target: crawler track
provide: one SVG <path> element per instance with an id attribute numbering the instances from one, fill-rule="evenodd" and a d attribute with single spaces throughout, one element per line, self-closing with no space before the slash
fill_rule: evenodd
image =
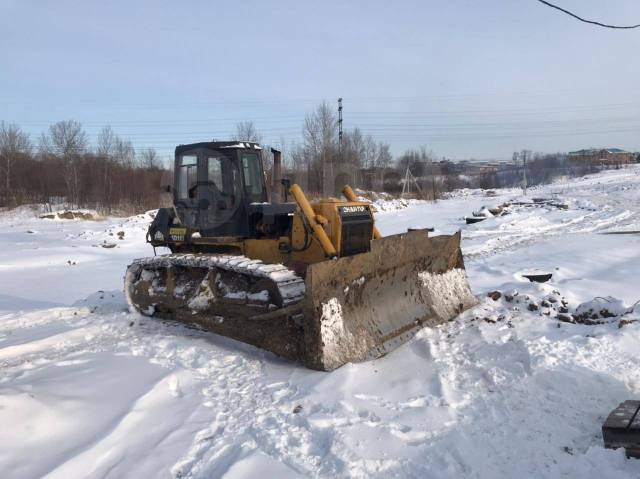
<path id="1" fill-rule="evenodd" d="M 299 358 L 302 353 L 302 308 L 305 296 L 305 284 L 303 279 L 282 265 L 268 264 L 242 256 L 195 254 L 175 254 L 134 260 L 127 270 L 125 284 L 125 292 L 131 309 L 145 315 L 191 323 L 216 333 L 270 350 L 284 357 Z"/>
<path id="2" fill-rule="evenodd" d="M 178 268 L 208 270 L 223 270 L 245 276 L 270 280 L 277 289 L 279 298 L 272 298 L 278 302 L 277 306 L 286 307 L 298 302 L 304 297 L 305 291 L 304 280 L 292 271 L 280 264 L 266 264 L 259 260 L 251 259 L 244 256 L 195 254 L 173 254 L 144 258 L 134 260 L 127 270 L 127 294 L 129 298 L 130 288 L 135 280 L 134 275 L 145 270 L 152 271 L 167 270 L 171 268 Z"/>

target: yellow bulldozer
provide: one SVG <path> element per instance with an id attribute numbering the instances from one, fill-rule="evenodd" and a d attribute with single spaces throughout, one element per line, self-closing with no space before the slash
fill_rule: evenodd
<path id="1" fill-rule="evenodd" d="M 131 309 L 145 315 L 182 321 L 304 363 L 312 369 L 331 370 L 344 364 L 380 357 L 409 340 L 421 328 L 450 320 L 475 303 L 467 281 L 460 245 L 460 233 L 430 237 L 426 229 L 382 237 L 375 225 L 371 204 L 358 200 L 350 186 L 343 187 L 344 200 L 332 198 L 309 202 L 301 188 L 281 178 L 281 154 L 275 150 L 271 186 L 268 190 L 261 148 L 256 142 L 200 142 L 176 147 L 172 208 L 160 208 L 147 233 L 147 240 L 154 248 L 167 247 L 172 253 L 134 260 L 126 271 L 125 290 Z"/>

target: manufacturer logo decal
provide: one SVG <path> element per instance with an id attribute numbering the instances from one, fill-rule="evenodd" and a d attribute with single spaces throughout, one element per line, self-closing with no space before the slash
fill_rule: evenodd
<path id="1" fill-rule="evenodd" d="M 154 239 L 158 241 L 164 241 L 164 236 L 162 232 L 161 231 L 157 231 L 154 236 Z"/>
<path id="2" fill-rule="evenodd" d="M 342 212 L 345 213 L 363 213 L 368 209 L 364 206 L 344 206 L 346 207 L 342 207 Z"/>

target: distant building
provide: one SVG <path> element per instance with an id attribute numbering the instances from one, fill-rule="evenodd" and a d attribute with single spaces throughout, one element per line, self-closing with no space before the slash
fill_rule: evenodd
<path id="1" fill-rule="evenodd" d="M 501 163 L 497 161 L 475 161 L 467 164 L 468 171 L 472 174 L 488 174 L 497 173 L 501 166 Z"/>
<path id="2" fill-rule="evenodd" d="M 617 148 L 608 148 L 600 149 L 592 148 L 569 152 L 568 155 L 569 162 L 594 164 L 621 165 L 631 163 L 635 161 L 636 154 Z"/>

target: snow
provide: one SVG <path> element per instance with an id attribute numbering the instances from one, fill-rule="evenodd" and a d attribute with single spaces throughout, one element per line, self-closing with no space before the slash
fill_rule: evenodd
<path id="1" fill-rule="evenodd" d="M 207 273 L 203 279 L 198 287 L 197 293 L 194 297 L 189 300 L 188 305 L 193 311 L 202 311 L 206 310 L 213 301 L 215 301 L 215 295 L 211 289 L 210 282 L 210 273 Z"/>
<path id="2" fill-rule="evenodd" d="M 426 204 L 426 201 L 422 200 L 406 198 L 394 198 L 391 194 L 383 192 L 377 192 L 361 190 L 356 188 L 355 191 L 357 200 L 370 203 L 374 206 L 374 210 L 378 212 L 384 212 L 395 211 L 407 208 L 411 206 L 422 205 Z"/>
<path id="3" fill-rule="evenodd" d="M 376 211 L 383 212 L 395 211 L 400 210 L 407 208 L 411 206 L 415 206 L 425 204 L 426 202 L 422 200 L 412 199 L 404 199 L 400 198 L 398 199 L 379 199 L 372 202 Z"/>
<path id="4" fill-rule="evenodd" d="M 607 414 L 623 400 L 640 396 L 640 319 L 637 273 L 640 269 L 640 234 L 601 234 L 640 231 L 640 168 L 634 167 L 530 189 L 528 198 L 551 198 L 568 209 L 517 200 L 506 213 L 466 226 L 464 216 L 518 199 L 521 190 L 462 190 L 436 202 L 417 202 L 392 211 L 377 210 L 376 218 L 382 234 L 401 233 L 408 228 L 435 227 L 434 235 L 462 230 L 466 271 L 479 304 L 444 326 L 421 329 L 411 341 L 380 360 L 347 365 L 329 373 L 311 371 L 256 348 L 168 321 L 155 320 L 130 313 L 123 292 L 124 269 L 135 258 L 154 254 L 144 240 L 150 214 L 98 221 L 42 219 L 26 208 L 0 214 L 0 470 L 3 478 L 136 477 L 228 478 L 255 477 L 385 477 L 570 478 L 597 477 L 638 478 L 640 462 L 602 447 L 601 426 Z M 557 319 L 563 298 L 570 314 L 609 308 L 602 324 L 574 324 Z M 529 283 L 520 274 L 531 269 L 554 273 L 548 283 Z M 502 293 L 496 301 L 486 296 L 493 290 Z M 327 305 L 328 316 L 340 316 Z"/>
<path id="5" fill-rule="evenodd" d="M 245 148 L 245 144 L 244 142 L 241 142 L 231 145 L 219 147 L 222 148 Z"/>

